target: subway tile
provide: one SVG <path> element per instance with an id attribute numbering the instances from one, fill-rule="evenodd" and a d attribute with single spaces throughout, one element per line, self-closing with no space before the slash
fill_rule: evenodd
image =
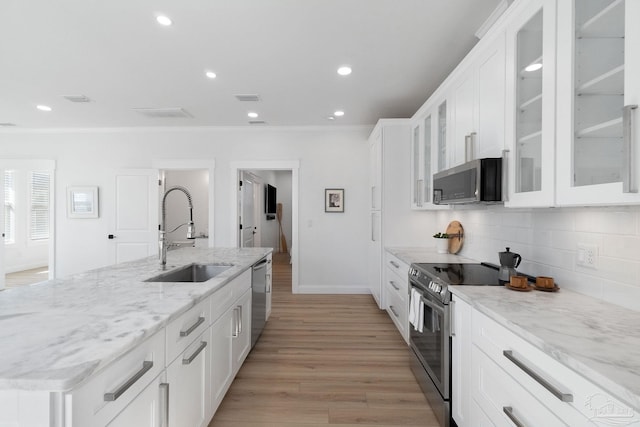
<path id="1" fill-rule="evenodd" d="M 560 293 L 564 289 L 570 290 L 596 298 L 602 299 L 602 295 L 603 283 L 602 279 L 596 278 L 573 271 L 561 268 L 554 268 L 550 275 L 558 285 L 560 288 Z"/>
<path id="2" fill-rule="evenodd" d="M 575 228 L 575 214 L 572 210 L 558 209 L 550 209 L 552 210 L 538 211 L 534 212 L 532 219 L 532 225 L 535 229 L 562 230 L 573 231 Z"/>
<path id="3" fill-rule="evenodd" d="M 637 220 L 635 212 L 630 209 L 608 209 L 604 210 L 590 209 L 576 210 L 575 215 L 575 230 L 577 231 L 623 235 L 635 233 Z"/>
<path id="4" fill-rule="evenodd" d="M 502 226 L 520 227 L 524 227 L 531 228 L 533 225 L 532 212 L 506 212 L 502 214 Z"/>
<path id="5" fill-rule="evenodd" d="M 602 254 L 605 256 L 614 257 L 638 261 L 640 261 L 640 236 L 632 235 L 634 236 L 629 236 L 609 235 L 602 238 Z"/>
<path id="6" fill-rule="evenodd" d="M 603 286 L 602 299 L 617 305 L 637 311 L 640 311 L 640 287 L 612 281 L 604 281 Z"/>

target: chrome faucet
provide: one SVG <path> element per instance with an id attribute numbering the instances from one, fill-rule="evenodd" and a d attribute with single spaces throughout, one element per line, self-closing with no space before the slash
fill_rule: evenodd
<path id="1" fill-rule="evenodd" d="M 195 239 L 195 228 L 193 220 L 193 209 L 192 198 L 188 190 L 181 186 L 175 186 L 168 189 L 164 194 L 162 201 L 162 218 L 159 233 L 159 253 L 162 266 L 166 265 L 166 259 L 167 251 L 170 246 L 177 246 L 179 245 L 168 242 L 166 235 L 167 234 L 166 227 L 166 199 L 168 194 L 174 190 L 178 190 L 184 193 L 188 199 L 189 209 L 189 221 L 179 225 L 173 230 L 169 231 L 170 233 L 175 231 L 182 226 L 187 225 L 187 239 Z"/>

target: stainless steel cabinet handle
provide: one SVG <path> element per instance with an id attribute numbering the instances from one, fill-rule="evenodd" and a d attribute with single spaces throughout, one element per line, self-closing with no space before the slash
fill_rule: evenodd
<path id="1" fill-rule="evenodd" d="M 239 336 L 239 325 L 237 313 L 238 313 L 238 309 L 237 307 L 233 309 L 233 318 L 234 328 L 234 332 L 232 336 L 234 338 Z"/>
<path id="2" fill-rule="evenodd" d="M 513 408 L 508 406 L 504 406 L 506 407 L 503 407 L 503 411 L 516 427 L 526 427 L 515 415 L 513 412 Z"/>
<path id="3" fill-rule="evenodd" d="M 518 356 L 511 350 L 504 350 L 503 353 L 504 356 L 537 382 L 545 388 L 561 401 L 566 402 L 573 402 L 573 395 L 566 391 L 561 390 L 560 386 L 556 385 L 550 380 L 544 378 L 542 373 L 536 371 L 536 369 L 527 365 L 528 361 L 520 356 Z M 528 365 L 532 365 L 530 361 Z"/>
<path id="4" fill-rule="evenodd" d="M 502 152 L 502 166 L 501 164 L 502 172 L 502 189 L 501 187 L 502 195 L 502 201 L 509 201 L 509 192 L 508 181 L 509 177 L 508 170 L 508 158 L 509 150 L 505 149 Z"/>
<path id="5" fill-rule="evenodd" d="M 239 321 L 239 334 L 242 334 L 243 330 L 243 306 L 239 305 L 241 306 L 238 306 L 239 311 L 238 315 Z"/>
<path id="6" fill-rule="evenodd" d="M 394 261 L 389 261 L 389 262 L 393 267 L 398 268 L 400 267 L 400 265 Z"/>
<path id="7" fill-rule="evenodd" d="M 200 345 L 196 350 L 190 357 L 182 359 L 182 364 L 185 365 L 189 365 L 204 349 L 207 345 L 207 341 L 202 341 Z"/>
<path id="8" fill-rule="evenodd" d="M 455 301 L 452 299 L 450 302 L 450 336 L 453 337 L 455 336 Z"/>
<path id="9" fill-rule="evenodd" d="M 159 401 L 160 408 L 160 415 L 161 413 L 160 422 L 160 427 L 168 427 L 169 413 L 169 383 L 160 383 L 160 403 Z"/>
<path id="10" fill-rule="evenodd" d="M 394 307 L 395 306 L 390 305 L 389 308 L 395 316 L 395 317 L 399 318 L 399 316 Z"/>
<path id="11" fill-rule="evenodd" d="M 182 330 L 180 331 L 180 335 L 181 337 L 185 337 L 189 335 L 196 329 L 205 321 L 205 317 L 200 316 L 194 324 L 186 330 Z"/>
<path id="12" fill-rule="evenodd" d="M 635 160 L 636 152 L 635 123 L 633 111 L 637 109 L 639 105 L 628 105 L 623 107 L 623 154 L 624 160 L 622 170 L 623 192 L 626 193 L 638 193 L 636 170 L 636 164 Z"/>
<path id="13" fill-rule="evenodd" d="M 272 281 L 271 274 L 267 274 L 266 276 L 267 280 L 267 286 L 266 291 L 267 293 L 271 293 L 272 283 L 271 283 Z"/>
<path id="14" fill-rule="evenodd" d="M 115 391 L 106 393 L 104 395 L 104 401 L 115 401 L 124 393 L 136 382 L 148 371 L 153 367 L 153 361 L 144 361 L 142 368 L 131 377 Z"/>
<path id="15" fill-rule="evenodd" d="M 475 156 L 475 144 L 476 134 L 477 133 L 473 132 L 465 136 L 465 161 L 468 162 L 474 160 Z"/>
<path id="16" fill-rule="evenodd" d="M 400 289 L 395 283 L 395 282 L 391 280 L 390 282 L 389 280 L 389 282 L 396 291 L 399 291 Z"/>

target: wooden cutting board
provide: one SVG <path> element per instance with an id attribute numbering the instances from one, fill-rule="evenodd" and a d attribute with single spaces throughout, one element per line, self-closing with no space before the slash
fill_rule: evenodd
<path id="1" fill-rule="evenodd" d="M 453 254 L 457 254 L 461 249 L 463 244 L 464 238 L 464 231 L 462 225 L 459 221 L 453 221 L 449 223 L 449 224 L 445 232 L 450 236 L 448 240 L 448 249 L 449 253 Z"/>

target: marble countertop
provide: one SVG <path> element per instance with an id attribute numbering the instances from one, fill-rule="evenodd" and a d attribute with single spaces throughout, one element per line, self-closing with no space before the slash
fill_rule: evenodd
<path id="1" fill-rule="evenodd" d="M 555 293 L 538 292 L 513 292 L 502 286 L 451 286 L 452 293 L 473 305 L 478 310 L 496 321 L 558 361 L 607 391 L 640 413 L 640 313 L 601 301 L 597 299 L 563 289 Z"/>
<path id="2" fill-rule="evenodd" d="M 398 258 L 407 264 L 424 262 L 439 263 L 477 263 L 478 261 L 466 258 L 453 254 L 445 254 L 437 253 L 435 248 L 415 247 L 386 247 L 385 250 Z"/>
<path id="3" fill-rule="evenodd" d="M 270 252 L 271 248 L 184 248 L 168 252 L 166 271 L 193 262 L 233 264 L 231 268 L 204 283 L 149 283 L 144 280 L 164 272 L 156 256 L 77 274 L 64 279 L 51 280 L 34 285 L 8 289 L 0 293 L 0 389 L 66 391 L 106 366 L 164 327 L 172 320 L 223 286 Z"/>

